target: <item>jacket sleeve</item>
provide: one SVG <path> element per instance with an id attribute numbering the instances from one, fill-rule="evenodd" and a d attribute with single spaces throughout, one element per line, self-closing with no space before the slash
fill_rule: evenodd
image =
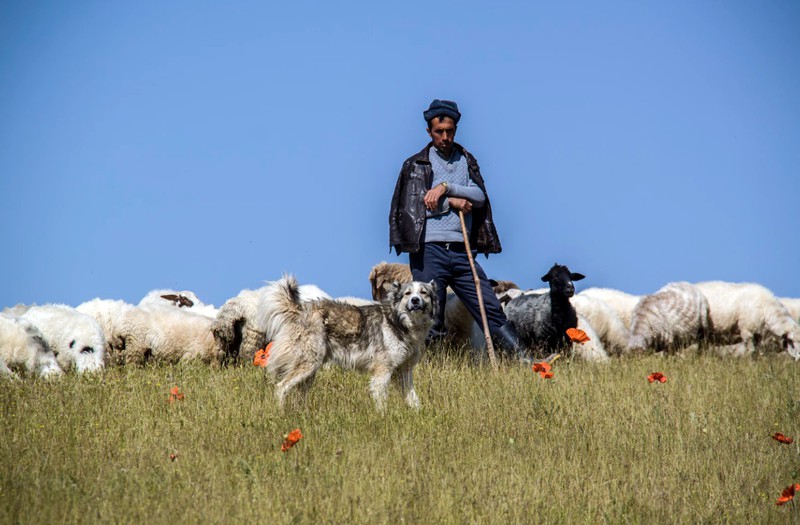
<path id="1" fill-rule="evenodd" d="M 391 203 L 389 217 L 389 243 L 390 251 L 393 246 L 397 248 L 399 255 L 399 245 L 401 244 L 400 221 L 400 197 L 402 193 L 404 184 L 404 179 L 403 175 L 406 169 L 406 163 L 404 163 L 398 176 Z"/>

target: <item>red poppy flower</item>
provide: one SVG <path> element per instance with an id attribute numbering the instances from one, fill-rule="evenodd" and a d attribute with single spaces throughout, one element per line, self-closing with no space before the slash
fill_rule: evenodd
<path id="1" fill-rule="evenodd" d="M 800 491 L 800 484 L 793 484 L 783 490 L 780 499 L 779 497 L 775 504 L 780 506 L 792 500 L 795 495 L 796 491 Z"/>
<path id="2" fill-rule="evenodd" d="M 299 428 L 297 428 L 289 433 L 288 435 L 284 436 L 284 440 L 281 447 L 281 452 L 286 452 L 298 442 L 303 436 Z"/>
<path id="3" fill-rule="evenodd" d="M 184 399 L 184 394 L 179 392 L 179 388 L 176 386 L 171 389 L 168 401 L 171 405 L 174 401 L 178 400 L 181 401 Z"/>
<path id="4" fill-rule="evenodd" d="M 177 458 L 178 457 L 177 454 L 173 453 L 170 453 L 169 457 L 171 461 L 173 461 L 174 462 Z"/>
<path id="5" fill-rule="evenodd" d="M 591 340 L 586 333 L 582 330 L 575 328 L 570 328 L 566 330 L 566 333 L 572 342 L 576 342 L 582 344 L 583 344 Z"/>
<path id="6" fill-rule="evenodd" d="M 548 379 L 552 378 L 554 374 L 551 370 L 551 365 L 546 362 L 540 362 L 532 364 L 532 370 L 537 373 L 544 379 Z"/>
<path id="7" fill-rule="evenodd" d="M 268 362 L 268 360 L 273 343 L 274 342 L 270 342 L 265 348 L 256 352 L 253 363 L 255 366 L 266 367 Z"/>
<path id="8" fill-rule="evenodd" d="M 659 372 L 653 372 L 651 375 L 647 376 L 649 383 L 654 383 L 652 382 L 659 381 L 660 383 L 664 383 L 667 382 L 667 377 L 661 373 Z"/>
<path id="9" fill-rule="evenodd" d="M 771 436 L 774 439 L 780 442 L 785 444 L 789 444 L 793 443 L 793 438 L 783 435 L 782 433 L 776 432 L 775 434 Z"/>

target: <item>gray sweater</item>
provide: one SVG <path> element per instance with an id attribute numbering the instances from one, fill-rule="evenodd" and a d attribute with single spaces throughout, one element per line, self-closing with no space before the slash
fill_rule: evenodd
<path id="1" fill-rule="evenodd" d="M 469 178 L 466 158 L 455 148 L 449 159 L 444 159 L 432 145 L 429 154 L 433 175 L 432 188 L 445 181 L 448 185 L 447 193 L 441 199 L 437 210 L 427 212 L 427 217 L 425 235 L 425 242 L 463 242 L 463 238 L 458 211 L 449 207 L 448 198 L 453 197 L 464 198 L 472 202 L 474 207 L 482 207 L 485 203 L 485 196 L 482 190 Z M 471 214 L 465 214 L 465 222 L 469 233 L 471 227 Z"/>

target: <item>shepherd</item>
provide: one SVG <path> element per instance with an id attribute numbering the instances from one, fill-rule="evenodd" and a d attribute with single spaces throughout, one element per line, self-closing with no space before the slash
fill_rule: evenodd
<path id="1" fill-rule="evenodd" d="M 454 101 L 434 99 L 423 115 L 431 141 L 419 152 L 405 160 L 396 183 L 389 216 L 390 245 L 398 253 L 409 252 L 409 263 L 414 281 L 435 282 L 438 306 L 428 338 L 429 344 L 445 337 L 444 311 L 447 285 L 453 290 L 480 326 L 482 322 L 478 289 L 483 298 L 487 323 L 493 341 L 506 355 L 527 363 L 531 362 L 513 325 L 507 319 L 483 269 L 475 262 L 476 283 L 469 259 L 479 253 L 487 255 L 500 253 L 502 248 L 492 217 L 492 212 L 484 181 L 475 157 L 454 140 L 461 114 Z M 463 213 L 469 239 L 462 232 L 459 212 Z"/>

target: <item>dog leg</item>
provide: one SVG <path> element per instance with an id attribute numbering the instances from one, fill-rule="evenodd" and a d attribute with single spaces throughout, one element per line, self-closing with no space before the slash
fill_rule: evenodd
<path id="1" fill-rule="evenodd" d="M 276 396 L 280 407 L 283 409 L 285 398 L 289 391 L 296 386 L 303 384 L 303 390 L 310 388 L 310 384 L 313 380 L 313 378 L 319 367 L 312 363 L 307 362 L 300 364 L 293 370 L 282 380 L 276 385 Z"/>
<path id="2" fill-rule="evenodd" d="M 376 404 L 376 408 L 380 411 L 383 411 L 388 394 L 387 392 L 388 386 L 391 381 L 392 374 L 391 370 L 381 370 L 373 374 L 370 383 L 370 390 L 373 398 Z"/>
<path id="3" fill-rule="evenodd" d="M 411 408 L 415 409 L 419 409 L 420 405 L 419 399 L 414 387 L 413 380 L 413 366 L 406 366 L 400 369 L 400 383 L 401 389 L 405 397 L 406 404 Z"/>

